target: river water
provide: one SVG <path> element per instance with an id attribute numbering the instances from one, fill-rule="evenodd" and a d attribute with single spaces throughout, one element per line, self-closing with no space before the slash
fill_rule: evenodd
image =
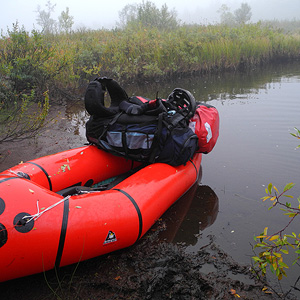
<path id="1" fill-rule="evenodd" d="M 269 66 L 246 73 L 225 74 L 203 78 L 196 78 L 185 81 L 179 80 L 176 84 L 192 91 L 198 101 L 204 101 L 215 106 L 218 110 L 220 115 L 220 136 L 216 146 L 211 153 L 203 156 L 201 185 L 207 185 L 217 196 L 212 198 L 210 193 L 202 189 L 194 199 L 180 227 L 174 235 L 174 242 L 185 243 L 187 252 L 195 252 L 208 243 L 211 238 L 236 260 L 241 263 L 249 264 L 253 255 L 251 244 L 254 244 L 253 236 L 261 233 L 265 227 L 269 227 L 269 233 L 274 233 L 283 228 L 290 220 L 277 208 L 267 211 L 272 202 L 262 202 L 261 197 L 265 196 L 265 187 L 271 182 L 281 191 L 286 183 L 293 182 L 297 185 L 289 193 L 297 198 L 300 194 L 300 148 L 296 149 L 300 142 L 289 134 L 295 132 L 294 127 L 300 128 L 300 62 L 290 64 L 281 64 Z M 287 271 L 288 279 L 282 281 L 285 289 L 294 283 L 299 275 L 299 266 L 295 265 L 292 269 Z M 294 232 L 299 233 L 299 220 L 296 219 L 288 229 L 288 233 Z M 297 205 L 298 201 L 285 198 L 292 201 Z M 198 233 L 195 228 L 198 223 Z M 291 259 L 285 260 L 291 264 Z"/>

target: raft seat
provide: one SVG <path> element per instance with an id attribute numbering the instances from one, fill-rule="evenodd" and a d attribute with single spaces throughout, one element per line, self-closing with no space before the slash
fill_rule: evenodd
<path id="1" fill-rule="evenodd" d="M 56 193 L 64 197 L 75 195 L 85 194 L 86 193 L 103 191 L 111 189 L 124 180 L 134 174 L 145 166 L 145 164 L 142 165 L 137 167 L 127 172 L 112 178 L 105 181 L 92 186 L 93 187 L 86 186 L 82 186 L 78 185 L 69 187 L 59 191 Z"/>
<path id="2" fill-rule="evenodd" d="M 58 194 L 64 197 L 75 195 L 79 195 L 85 193 L 93 191 L 94 189 L 90 187 L 82 186 L 72 186 L 57 192 L 57 194 Z"/>

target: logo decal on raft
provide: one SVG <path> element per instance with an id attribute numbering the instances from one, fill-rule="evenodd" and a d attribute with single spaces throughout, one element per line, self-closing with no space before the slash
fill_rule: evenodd
<path id="1" fill-rule="evenodd" d="M 109 231 L 105 240 L 103 244 L 104 245 L 109 243 L 116 242 L 117 240 L 115 233 L 111 231 Z"/>

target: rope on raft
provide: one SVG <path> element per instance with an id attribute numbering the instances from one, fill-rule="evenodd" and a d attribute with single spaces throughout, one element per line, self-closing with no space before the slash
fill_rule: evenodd
<path id="1" fill-rule="evenodd" d="M 60 204 L 67 200 L 72 196 L 69 195 L 67 196 L 56 203 L 53 204 L 42 211 L 40 211 L 39 206 L 39 200 L 37 200 L 37 213 L 33 215 L 27 215 L 23 216 L 22 220 L 24 220 L 27 222 L 24 224 L 28 223 L 33 220 L 35 221 L 36 220 L 46 212 L 50 210 Z"/>

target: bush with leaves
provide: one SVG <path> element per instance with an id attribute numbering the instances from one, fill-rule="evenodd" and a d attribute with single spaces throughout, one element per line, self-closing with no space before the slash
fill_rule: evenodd
<path id="1" fill-rule="evenodd" d="M 33 137 L 44 127 L 49 110 L 49 98 L 47 90 L 43 96 L 43 100 L 36 103 L 36 98 L 35 91 L 32 89 L 30 94 L 21 93 L 21 94 L 15 96 L 15 102 L 9 106 L 5 107 L 0 105 L 1 112 L 0 117 L 0 143 L 20 140 Z"/>
<path id="2" fill-rule="evenodd" d="M 13 82 L 8 78 L 0 74 L 0 109 L 1 113 L 2 111 L 10 106 L 11 106 L 11 104 L 16 102 L 16 96 L 14 92 Z"/>
<path id="3" fill-rule="evenodd" d="M 22 138 L 31 137 L 37 134 L 40 129 L 44 126 L 49 108 L 49 90 L 57 90 L 55 80 L 63 68 L 67 65 L 64 58 L 57 56 L 57 51 L 52 45 L 45 41 L 44 35 L 34 30 L 30 34 L 16 23 L 12 30 L 8 30 L 8 35 L 1 38 L 0 43 L 0 107 L 1 111 L 0 120 L 0 142 L 17 140 Z"/>
<path id="4" fill-rule="evenodd" d="M 42 93 L 49 88 L 54 79 L 60 72 L 64 68 L 68 65 L 67 59 L 62 58 L 57 55 L 57 49 L 52 44 L 48 42 L 45 36 L 36 30 L 32 30 L 31 33 L 27 32 L 23 27 L 19 27 L 18 23 L 15 23 L 12 30 L 8 30 L 8 36 L 2 36 L 1 43 L 0 70 L 0 74 L 13 82 L 14 90 L 18 93 L 27 90 L 35 89 L 37 93 L 39 91 Z"/>
<path id="5" fill-rule="evenodd" d="M 289 220 L 284 228 L 275 233 L 269 234 L 267 226 L 259 236 L 254 237 L 255 242 L 254 249 L 259 249 L 260 251 L 258 256 L 253 256 L 252 258 L 256 266 L 258 266 L 262 275 L 265 275 L 267 271 L 268 266 L 280 281 L 286 274 L 285 269 L 290 267 L 284 262 L 283 255 L 289 255 L 292 251 L 297 255 L 293 263 L 294 265 L 300 258 L 300 233 L 291 232 L 291 234 L 285 233 L 291 223 L 300 215 L 300 195 L 297 199 L 296 203 L 292 203 L 283 201 L 283 196 L 291 199 L 295 198 L 291 195 L 286 194 L 294 187 L 294 183 L 289 183 L 284 187 L 281 193 L 271 182 L 265 190 L 266 194 L 262 199 L 264 201 L 271 201 L 272 205 L 268 210 L 278 207 L 283 211 L 284 215 L 289 217 Z M 295 137 L 300 139 L 300 131 L 295 127 L 296 133 L 290 133 Z"/>

